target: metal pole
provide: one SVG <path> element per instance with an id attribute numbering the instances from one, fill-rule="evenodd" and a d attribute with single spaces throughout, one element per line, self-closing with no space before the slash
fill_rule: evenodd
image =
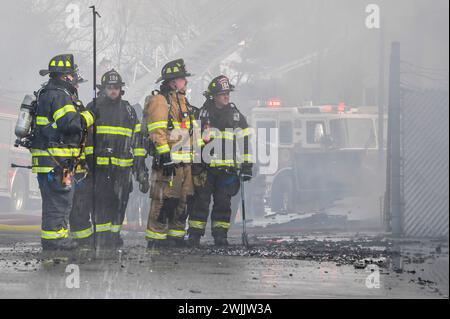
<path id="1" fill-rule="evenodd" d="M 401 181 L 401 139 L 400 135 L 401 119 L 401 98 L 400 75 L 400 43 L 397 42 L 392 43 L 390 67 L 389 111 L 390 147 L 390 178 L 391 184 L 390 195 L 390 205 L 391 217 L 392 235 L 398 237 L 402 236 L 402 214 Z"/>
<path id="2" fill-rule="evenodd" d="M 93 157 L 92 178 L 93 182 L 92 191 L 92 212 L 93 236 L 93 240 L 94 252 L 96 249 L 97 236 L 96 221 L 96 202 L 95 198 L 96 190 L 96 123 L 94 123 L 93 128 Z M 96 89 L 97 91 L 96 82 L 97 78 L 96 69 L 97 50 L 96 43 L 96 18 L 101 16 L 96 10 L 95 6 L 91 6 L 93 17 L 93 109 L 96 110 L 96 102 L 97 96 Z"/>
<path id="3" fill-rule="evenodd" d="M 380 29 L 379 49 L 379 67 L 378 90 L 378 134 L 379 156 L 379 163 L 381 168 L 384 161 L 384 147 L 385 149 L 384 140 L 384 131 L 385 127 L 384 123 L 385 111 L 385 57 L 384 33 L 384 29 L 382 25 Z"/>
<path id="4" fill-rule="evenodd" d="M 245 198 L 244 181 L 241 171 L 240 173 L 240 182 L 241 194 L 242 214 L 242 221 L 243 225 L 242 240 L 243 245 L 247 248 L 249 247 L 248 236 L 246 226 L 246 219 L 245 202 Z"/>

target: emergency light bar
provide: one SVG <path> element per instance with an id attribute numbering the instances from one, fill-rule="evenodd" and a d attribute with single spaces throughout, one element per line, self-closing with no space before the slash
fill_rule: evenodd
<path id="1" fill-rule="evenodd" d="M 282 107 L 282 102 L 281 100 L 273 99 L 275 100 L 271 100 L 267 101 L 266 105 L 269 107 L 274 108 Z"/>

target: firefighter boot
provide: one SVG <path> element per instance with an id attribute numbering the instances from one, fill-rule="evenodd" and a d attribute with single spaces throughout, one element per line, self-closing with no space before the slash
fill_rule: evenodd
<path id="1" fill-rule="evenodd" d="M 226 236 L 222 234 L 218 235 L 215 235 L 214 238 L 214 245 L 218 247 L 227 247 L 229 244 Z"/>
<path id="2" fill-rule="evenodd" d="M 178 248 L 182 248 L 186 247 L 186 240 L 185 242 L 184 238 L 178 238 L 168 237 L 167 242 L 168 247 Z"/>
<path id="3" fill-rule="evenodd" d="M 77 243 L 79 249 L 91 249 L 93 246 L 93 236 L 91 236 L 86 238 L 80 239 L 73 240 Z"/>
<path id="4" fill-rule="evenodd" d="M 193 248 L 199 248 L 200 246 L 201 235 L 195 234 L 189 234 L 188 242 L 188 246 L 192 247 Z"/>
<path id="5" fill-rule="evenodd" d="M 170 242 L 169 244 L 167 240 L 158 240 L 150 239 L 152 240 L 148 240 L 147 247 L 147 249 L 156 249 L 169 248 L 170 246 Z"/>
<path id="6" fill-rule="evenodd" d="M 100 232 L 102 233 L 97 233 L 96 243 L 97 249 L 101 251 L 105 251 L 114 249 L 114 243 L 111 232 Z"/>
<path id="7" fill-rule="evenodd" d="M 75 250 L 78 246 L 76 242 L 69 238 L 60 238 L 62 239 L 48 240 L 42 240 L 41 242 L 43 251 L 70 251 Z"/>
<path id="8" fill-rule="evenodd" d="M 112 243 L 114 247 L 114 248 L 119 249 L 123 247 L 124 246 L 124 242 L 122 237 L 121 237 L 120 233 L 112 233 L 111 238 L 112 236 Z"/>

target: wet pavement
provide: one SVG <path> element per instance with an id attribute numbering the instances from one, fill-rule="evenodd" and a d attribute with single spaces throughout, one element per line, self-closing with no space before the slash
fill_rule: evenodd
<path id="1" fill-rule="evenodd" d="M 250 237 L 252 246 L 249 250 L 241 248 L 239 236 L 231 237 L 231 247 L 224 249 L 215 249 L 207 239 L 201 249 L 147 250 L 143 239 L 144 233 L 125 232 L 125 246 L 121 251 L 95 253 L 86 249 L 75 254 L 45 254 L 41 252 L 38 235 L 31 233 L 10 233 L 0 232 L 0 298 L 228 298 L 396 298 L 448 298 L 448 272 L 449 266 L 448 241 L 397 241 L 375 234 L 322 233 L 282 236 L 273 235 Z M 79 289 L 74 283 L 73 276 L 79 269 Z"/>

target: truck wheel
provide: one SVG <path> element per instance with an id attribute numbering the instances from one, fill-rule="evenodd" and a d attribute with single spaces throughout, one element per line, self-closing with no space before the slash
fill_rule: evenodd
<path id="1" fill-rule="evenodd" d="M 28 187 L 24 177 L 20 175 L 18 175 L 15 180 L 12 188 L 11 197 L 10 207 L 12 211 L 18 212 L 19 211 L 23 211 L 25 208 L 28 197 Z"/>
<path id="2" fill-rule="evenodd" d="M 295 192 L 293 182 L 291 178 L 287 176 L 281 176 L 276 179 L 272 185 L 271 190 L 271 211 L 279 213 L 295 213 L 295 198 L 294 196 Z"/>

